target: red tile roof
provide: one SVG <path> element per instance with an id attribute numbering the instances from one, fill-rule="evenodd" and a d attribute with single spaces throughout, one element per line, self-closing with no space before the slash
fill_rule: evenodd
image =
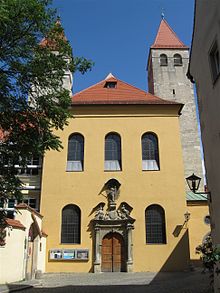
<path id="1" fill-rule="evenodd" d="M 120 80 L 115 77 L 110 73 L 106 78 L 106 79 L 101 81 L 94 85 L 78 93 L 77 93 L 72 96 L 72 105 L 95 104 L 179 104 L 174 102 L 165 100 L 162 99 L 149 93 L 139 89 Z M 115 88 L 109 88 L 105 87 L 107 82 L 115 82 L 116 84 Z"/>
<path id="2" fill-rule="evenodd" d="M 166 21 L 167 20 L 162 19 L 153 45 L 152 44 L 151 48 L 188 48 L 188 47 L 184 45 L 182 41 L 180 40 L 176 34 L 169 25 Z"/>
<path id="3" fill-rule="evenodd" d="M 51 39 L 47 37 L 46 37 L 41 40 L 40 45 L 42 47 L 47 47 L 51 49 L 52 50 L 56 50 L 57 48 L 57 43 L 56 41 Z M 67 41 L 67 39 L 64 33 L 64 31 L 63 31 L 58 34 L 60 35 L 57 35 L 57 38 L 64 41 Z M 56 25 L 54 26 L 61 27 L 61 23 L 60 19 L 58 19 L 55 24 Z"/>
<path id="4" fill-rule="evenodd" d="M 32 213 L 33 213 L 41 218 L 43 218 L 43 215 L 42 215 L 34 209 L 30 207 L 30 206 L 24 203 L 19 203 L 21 204 L 16 205 L 16 209 L 26 209 L 30 211 Z"/>
<path id="5" fill-rule="evenodd" d="M 9 226 L 13 226 L 11 227 L 16 228 L 24 230 L 26 229 L 25 227 L 20 221 L 8 218 L 6 218 L 6 221 L 5 219 L 7 225 Z"/>
<path id="6" fill-rule="evenodd" d="M 47 237 L 49 235 L 43 230 L 41 230 L 42 237 Z"/>

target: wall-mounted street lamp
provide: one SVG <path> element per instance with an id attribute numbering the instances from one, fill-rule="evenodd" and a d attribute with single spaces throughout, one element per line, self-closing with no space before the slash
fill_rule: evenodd
<path id="1" fill-rule="evenodd" d="M 186 178 L 187 183 L 191 191 L 195 194 L 200 194 L 200 195 L 204 194 L 208 195 L 208 198 L 211 203 L 211 192 L 198 192 L 196 191 L 200 188 L 199 187 L 201 180 L 201 178 L 193 173 L 192 175 Z"/>
<path id="2" fill-rule="evenodd" d="M 191 214 L 187 211 L 186 211 L 185 215 L 184 213 L 185 223 L 189 221 L 190 217 Z"/>

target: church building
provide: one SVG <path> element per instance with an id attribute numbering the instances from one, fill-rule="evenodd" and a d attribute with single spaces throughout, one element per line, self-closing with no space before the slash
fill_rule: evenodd
<path id="1" fill-rule="evenodd" d="M 158 97 L 130 85 L 109 74 L 104 80 L 72 96 L 72 113 L 73 117 L 65 129 L 56 133 L 62 139 L 64 149 L 60 152 L 49 151 L 45 156 L 43 172 L 41 202 L 41 212 L 44 216 L 44 222 L 43 226 L 48 235 L 47 242 L 48 260 L 46 266 L 46 271 L 53 272 L 73 272 L 140 271 L 179 270 L 187 268 L 189 257 L 187 225 L 184 216 L 187 210 L 186 204 L 181 145 L 179 130 L 179 118 L 183 105 L 174 101 L 163 100 Z"/>

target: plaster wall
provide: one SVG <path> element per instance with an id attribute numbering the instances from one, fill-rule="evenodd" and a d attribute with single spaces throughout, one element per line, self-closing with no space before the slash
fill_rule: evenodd
<path id="1" fill-rule="evenodd" d="M 44 237 L 41 237 L 39 241 L 38 248 L 38 254 L 36 262 L 37 260 L 37 270 L 42 272 L 43 274 L 45 271 L 45 267 L 46 251 L 46 239 L 48 238 Z"/>
<path id="2" fill-rule="evenodd" d="M 25 278 L 25 249 L 24 251 L 25 241 L 26 231 L 14 228 L 8 227 L 6 229 L 7 233 L 6 240 L 6 245 L 4 246 L 0 246 L 0 284 L 13 282 L 18 281 L 19 281 Z"/>
<path id="3" fill-rule="evenodd" d="M 209 52 L 214 41 L 217 40 L 219 49 L 220 47 L 220 33 L 219 29 L 220 15 L 220 4 L 216 1 L 209 1 L 205 0 L 201 2 L 197 1 L 194 34 L 191 60 L 190 67 L 190 71 L 196 83 L 196 87 L 198 98 L 201 128 L 203 145 L 204 145 L 204 155 L 208 187 L 212 195 L 211 213 L 212 221 L 212 230 L 215 243 L 220 244 L 220 235 L 219 231 L 220 223 L 219 213 L 220 203 L 220 197 L 219 199 L 220 189 L 219 175 L 220 169 L 220 137 L 219 133 L 220 125 L 219 113 L 220 105 L 219 95 L 220 91 L 220 79 L 218 78 L 215 83 L 213 83 L 209 57 Z M 207 18 L 205 22 L 203 21 L 204 17 Z"/>
<path id="4" fill-rule="evenodd" d="M 219 113 L 220 111 L 220 101 L 219 97 L 220 91 L 220 80 L 219 75 L 215 82 L 212 77 L 209 54 L 212 46 L 216 40 L 219 52 L 220 48 L 220 32 L 219 28 L 220 18 L 220 6 L 219 1 L 215 0 L 211 1 L 206 0 L 202 1 L 196 1 L 194 27 L 194 31 L 190 64 L 190 73 L 195 81 L 198 99 L 201 129 L 203 146 L 204 146 L 204 155 L 208 188 L 211 192 L 212 201 L 210 206 L 211 222 L 212 236 L 215 245 L 220 246 L 220 219 L 219 215 L 220 205 L 220 182 L 219 178 L 220 168 L 220 131 L 219 133 L 220 125 Z M 220 276 L 215 275 L 215 292 L 219 292 L 220 286 Z"/>
<path id="5" fill-rule="evenodd" d="M 188 223 L 187 223 L 189 230 L 190 255 L 190 259 L 193 266 L 194 265 L 201 264 L 200 259 L 200 254 L 196 254 L 196 247 L 201 244 L 202 244 L 206 236 L 210 233 L 210 229 L 211 229 L 209 224 L 205 223 L 205 217 L 209 215 L 209 209 L 207 203 L 197 203 L 193 204 L 187 203 L 187 208 L 190 214 L 190 219 Z"/>
<path id="6" fill-rule="evenodd" d="M 86 106 L 73 108 L 73 117 L 63 131 L 55 132 L 61 139 L 64 148 L 59 152 L 47 151 L 44 162 L 41 202 L 41 212 L 44 216 L 43 227 L 48 234 L 47 243 L 46 272 L 93 272 L 93 233 L 90 222 L 94 217 L 94 208 L 101 202 L 108 203 L 105 194 L 101 192 L 105 182 L 112 178 L 116 179 L 121 183 L 120 194 L 117 205 L 124 201 L 134 208 L 131 215 L 135 220 L 133 234 L 133 271 L 140 271 L 179 270 L 187 268 L 189 259 L 188 242 L 188 229 L 181 230 L 177 238 L 172 234 L 177 225 L 182 225 L 184 221 L 184 215 L 186 208 L 182 156 L 179 132 L 178 109 L 174 107 L 140 105 L 142 106 L 111 106 Z M 159 204 L 164 208 L 166 219 L 166 230 L 167 244 L 152 245 L 145 242 L 145 208 L 152 204 Z M 61 244 L 61 213 L 64 206 L 71 203 L 78 205 L 81 210 L 81 244 Z M 141 137 L 147 130 L 157 134 L 159 143 L 160 171 L 142 171 Z M 122 158 L 122 171 L 104 171 L 104 143 L 105 135 L 110 132 L 116 132 L 121 135 Z M 73 132 L 81 133 L 84 137 L 85 142 L 84 157 L 84 172 L 66 172 L 68 138 Z M 59 248 L 89 248 L 89 261 L 49 261 L 49 250 Z"/>
<path id="7" fill-rule="evenodd" d="M 30 256 L 28 254 L 28 239 L 30 226 L 34 223 L 31 213 L 28 209 L 17 209 L 15 219 L 21 222 L 25 228 L 25 230 L 9 226 L 6 229 L 7 233 L 5 246 L 0 246 L 0 283 L 8 283 L 22 280 L 26 278 L 27 261 Z M 45 272 L 45 260 L 46 242 L 46 238 L 38 235 L 34 241 L 34 256 L 33 254 L 34 263 L 33 265 L 34 273 L 37 271 Z M 35 213 L 35 217 L 41 231 L 41 223 L 42 219 Z"/>
<path id="8" fill-rule="evenodd" d="M 34 241 L 34 249 L 35 247 L 34 254 L 34 267 L 35 271 L 39 271 L 44 272 L 45 270 L 45 256 L 46 250 L 45 252 L 46 244 L 46 238 L 44 237 L 37 236 L 37 237 Z M 29 229 L 33 222 L 32 213 L 27 209 L 19 209 L 17 213 L 16 218 L 18 220 L 22 223 L 27 227 L 26 232 L 26 237 L 28 240 L 28 235 Z M 41 217 L 34 213 L 34 216 L 36 220 L 40 230 L 41 232 L 42 226 L 42 217 Z"/>

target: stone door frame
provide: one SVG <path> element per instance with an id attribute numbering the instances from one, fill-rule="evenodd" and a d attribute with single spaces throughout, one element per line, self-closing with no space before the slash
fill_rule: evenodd
<path id="1" fill-rule="evenodd" d="M 125 256 L 126 272 L 133 272 L 133 251 L 132 232 L 133 228 L 134 230 L 134 226 L 133 224 L 135 220 L 134 219 L 118 220 L 97 220 L 93 219 L 94 240 L 93 238 L 94 244 L 94 261 L 93 265 L 94 269 L 94 273 L 101 273 L 101 266 L 102 260 L 101 262 L 102 252 L 101 254 L 102 248 L 102 241 L 103 237 L 109 233 L 118 233 L 122 236 L 124 240 L 125 250 Z"/>

